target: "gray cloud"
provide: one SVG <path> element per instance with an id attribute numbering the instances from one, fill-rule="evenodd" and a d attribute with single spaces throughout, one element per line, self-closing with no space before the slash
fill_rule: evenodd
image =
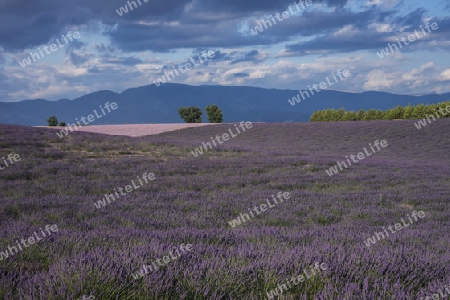
<path id="1" fill-rule="evenodd" d="M 244 37 L 234 31 L 237 24 L 246 18 L 250 18 L 255 15 L 277 12 L 291 4 L 291 0 L 267 0 L 259 1 L 251 0 L 247 1 L 235 0 L 226 1 L 218 0 L 152 0 L 145 2 L 130 1 L 139 7 L 131 9 L 125 0 L 112 0 L 107 2 L 96 0 L 81 0 L 77 1 L 61 0 L 4 0 L 0 5 L 0 45 L 9 51 L 20 51 L 24 49 L 47 43 L 65 33 L 68 29 L 98 21 L 108 25 L 118 25 L 116 30 L 105 31 L 105 35 L 110 35 L 115 45 L 125 51 L 141 51 L 150 49 L 156 51 L 165 52 L 171 49 L 194 47 L 225 47 L 255 45 L 268 45 L 274 42 L 285 41 L 286 37 L 276 39 L 252 38 Z M 333 7 L 343 7 L 348 0 L 320 0 L 312 3 L 324 3 Z M 127 5 L 128 12 L 119 17 L 116 11 Z M 179 26 L 169 24 L 177 21 Z M 156 25 L 142 25 L 147 22 Z M 142 20 L 143 24 L 137 24 Z"/>
<path id="2" fill-rule="evenodd" d="M 450 17 L 434 17 L 423 7 L 431 7 L 434 3 L 411 4 L 406 1 L 373 1 L 374 5 L 366 5 L 367 1 L 329 0 L 312 0 L 313 6 L 255 35 L 248 30 L 258 25 L 258 20 L 283 12 L 294 0 L 150 0 L 124 14 L 120 16 L 116 11 L 127 4 L 127 0 L 112 0 L 108 2 L 97 0 L 1 0 L 0 6 L 0 97 L 5 100 L 48 96 L 53 99 L 62 93 L 66 97 L 102 89 L 124 89 L 128 87 L 149 84 L 154 80 L 162 64 L 164 71 L 173 67 L 168 61 L 182 61 L 206 50 L 214 51 L 215 55 L 187 77 L 179 77 L 180 82 L 196 84 L 242 84 L 265 87 L 293 88 L 302 80 L 322 80 L 324 69 L 330 68 L 329 62 L 316 64 L 314 60 L 332 58 L 329 54 L 339 54 L 340 59 L 356 56 L 355 51 L 368 49 L 371 53 L 360 54 L 365 57 L 347 61 L 343 66 L 339 60 L 331 67 L 340 68 L 350 65 L 355 67 L 354 73 L 372 74 L 368 80 L 361 77 L 342 84 L 342 89 L 355 90 L 367 83 L 367 87 L 381 87 L 377 79 L 381 72 L 369 73 L 381 64 L 375 54 L 397 37 L 419 28 L 425 18 L 439 24 L 439 29 L 429 36 L 405 48 L 401 52 L 450 50 Z M 83 41 L 75 41 L 65 46 L 64 67 L 56 66 L 60 57 L 56 55 L 48 60 L 43 60 L 24 69 L 18 65 L 17 59 L 29 55 L 24 50 L 50 44 L 70 30 L 79 30 Z M 417 76 L 415 68 L 420 68 L 413 55 L 402 59 L 390 57 L 384 60 L 380 70 L 388 70 L 396 74 L 396 87 L 415 92 L 422 88 L 418 83 L 422 79 L 421 75 L 412 83 L 398 77 L 400 73 L 393 72 L 400 68 L 411 70 L 409 77 Z M 432 71 L 442 73 L 443 58 L 446 53 L 426 59 L 442 67 Z M 431 82 L 428 88 L 437 91 L 446 89 L 441 81 Z M 449 1 L 440 1 L 438 7 L 450 10 Z M 376 62 L 361 66 L 372 53 Z M 306 59 L 283 59 L 287 57 L 311 56 Z M 422 69 L 421 74 L 432 70 Z"/>
<path id="3" fill-rule="evenodd" d="M 232 75 L 236 78 L 244 78 L 249 77 L 249 73 L 235 73 Z"/>

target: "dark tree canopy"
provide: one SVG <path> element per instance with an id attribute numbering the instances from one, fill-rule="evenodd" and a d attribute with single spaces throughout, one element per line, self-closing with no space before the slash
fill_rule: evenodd
<path id="1" fill-rule="evenodd" d="M 56 126 L 58 125 L 58 121 L 56 117 L 54 116 L 50 116 L 47 120 L 48 126 Z"/>
<path id="2" fill-rule="evenodd" d="M 210 105 L 206 106 L 207 117 L 209 122 L 212 123 L 222 123 L 222 115 L 223 117 L 222 111 L 217 105 L 213 104 L 214 105 Z"/>
<path id="3" fill-rule="evenodd" d="M 181 118 L 187 123 L 202 123 L 202 119 L 201 118 L 202 112 L 200 108 L 196 107 L 185 107 L 187 108 L 181 107 L 178 112 Z"/>

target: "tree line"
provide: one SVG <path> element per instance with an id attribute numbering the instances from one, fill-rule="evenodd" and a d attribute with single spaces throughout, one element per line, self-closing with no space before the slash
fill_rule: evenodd
<path id="1" fill-rule="evenodd" d="M 181 107 L 178 111 L 181 118 L 187 123 L 202 123 L 202 119 L 201 117 L 203 113 L 199 107 Z M 207 118 L 210 123 L 222 123 L 223 119 L 223 114 L 221 109 L 217 105 L 213 104 L 214 105 L 208 105 L 205 109 L 207 113 Z M 58 122 L 57 116 L 50 116 L 47 120 L 48 126 L 66 126 L 66 122 Z"/>
<path id="2" fill-rule="evenodd" d="M 203 113 L 199 107 L 181 107 L 178 111 L 181 118 L 187 123 L 202 123 L 202 119 L 201 117 Z M 215 105 L 208 105 L 205 109 L 207 113 L 207 118 L 210 123 L 222 123 L 222 116 L 223 118 L 222 110 L 218 106 L 214 104 Z"/>
<path id="3" fill-rule="evenodd" d="M 324 122 L 347 121 L 375 120 L 420 119 L 426 118 L 427 116 L 434 115 L 440 109 L 447 109 L 448 113 L 443 117 L 450 118 L 450 101 L 447 101 L 436 104 L 431 104 L 427 105 L 421 104 L 414 106 L 409 105 L 404 107 L 400 105 L 394 108 L 383 111 L 379 109 L 377 110 L 373 109 L 365 110 L 361 109 L 357 112 L 353 111 L 345 111 L 344 108 L 337 109 L 328 109 L 315 111 L 310 118 L 310 122 Z"/>

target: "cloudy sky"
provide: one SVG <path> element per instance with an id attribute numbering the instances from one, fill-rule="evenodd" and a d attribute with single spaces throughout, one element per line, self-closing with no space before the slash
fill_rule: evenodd
<path id="1" fill-rule="evenodd" d="M 298 90 L 322 81 L 334 71 L 348 69 L 352 75 L 333 86 L 335 90 L 358 92 L 372 90 L 406 94 L 443 93 L 450 91 L 450 5 L 448 0 L 312 0 L 303 4 L 287 0 L 148 0 L 131 1 L 119 0 L 0 0 L 0 101 L 15 101 L 40 98 L 51 100 L 66 98 L 72 99 L 99 90 L 109 90 L 120 92 L 128 88 L 152 84 L 159 77 L 206 50 L 215 52 L 213 56 L 170 81 L 194 85 L 235 85 Z M 406 38 L 399 51 L 389 51 L 389 55 L 381 58 L 377 53 L 398 41 Z M 414 33 L 420 37 L 408 43 L 408 36 Z M 435 22 L 438 27 L 425 29 Z M 262 30 L 255 33 L 255 27 L 260 25 Z M 34 62 L 29 54 L 34 53 Z"/>

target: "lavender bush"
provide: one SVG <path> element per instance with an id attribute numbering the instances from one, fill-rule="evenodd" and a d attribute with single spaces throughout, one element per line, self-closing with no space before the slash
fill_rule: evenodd
<path id="1" fill-rule="evenodd" d="M 411 121 L 388 121 L 299 124 L 254 124 L 251 130 L 196 158 L 189 154 L 195 147 L 229 128 L 229 124 L 186 129 L 142 138 L 117 137 L 77 132 L 60 141 L 52 130 L 0 125 L 0 155 L 20 153 L 21 162 L 0 172 L 0 250 L 47 224 L 58 224 L 59 232 L 0 263 L 0 299 L 79 299 L 89 294 L 98 299 L 266 299 L 268 290 L 277 289 L 277 284 L 297 275 L 316 262 L 326 263 L 328 269 L 283 293 L 278 299 L 416 299 L 432 294 L 450 282 L 449 228 L 450 224 L 450 146 L 450 119 L 442 119 L 418 132 Z M 389 147 L 334 176 L 328 176 L 324 171 L 347 155 L 378 139 L 389 141 Z M 279 191 L 291 193 L 289 200 L 235 228 L 227 222 Z M 156 179 L 100 210 L 91 205 L 138 175 L 154 172 Z M 385 226 L 393 223 L 415 210 L 427 213 L 425 218 L 368 248 L 363 241 Z M 180 244 L 192 244 L 193 251 L 137 280 L 131 276 L 141 266 L 165 255 Z"/>

